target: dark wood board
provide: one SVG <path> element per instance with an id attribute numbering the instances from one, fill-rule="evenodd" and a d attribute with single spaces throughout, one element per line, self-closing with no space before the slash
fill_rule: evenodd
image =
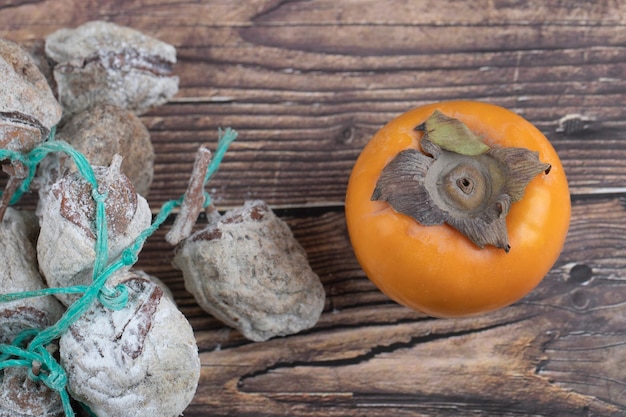
<path id="1" fill-rule="evenodd" d="M 238 206 L 248 199 L 265 199 L 287 220 L 325 286 L 327 298 L 324 314 L 312 330 L 262 343 L 251 343 L 201 310 L 185 290 L 180 272 L 171 267 L 171 247 L 162 239 L 170 223 L 149 239 L 137 266 L 163 279 L 172 289 L 180 307 L 194 327 L 203 365 L 199 390 L 184 416 L 626 416 L 626 157 L 626 2 L 607 0 L 596 1 L 432 0 L 184 1 L 0 0 L 0 36 L 32 46 L 57 29 L 101 18 L 132 27 L 177 46 L 180 91 L 173 101 L 141 117 L 150 131 L 157 155 L 153 187 L 148 199 L 155 214 L 164 202 L 183 194 L 199 144 L 216 142 L 218 127 L 234 127 L 240 134 L 209 187 L 220 210 Z M 385 122 L 419 104 L 455 99 L 479 100 L 501 105 L 521 114 L 544 132 L 560 155 L 570 182 L 573 206 L 571 229 L 560 259 L 539 287 L 517 304 L 493 313 L 467 319 L 433 319 L 394 304 L 365 277 L 352 253 L 345 226 L 342 203 L 351 167 L 365 143 Z M 586 129 L 559 131 L 561 117 L 579 114 Z M 32 207 L 32 195 L 21 204 Z"/>

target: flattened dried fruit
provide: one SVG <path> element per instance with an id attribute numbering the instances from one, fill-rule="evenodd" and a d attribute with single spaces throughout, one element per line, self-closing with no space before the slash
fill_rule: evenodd
<path id="1" fill-rule="evenodd" d="M 32 224 L 29 213 L 21 212 L 9 207 L 0 223 L 0 266 L 0 293 L 5 294 L 44 289 L 44 283 L 38 271 L 35 250 L 30 240 Z M 41 382 L 33 382 L 28 375 L 28 369 L 24 367 L 11 367 L 0 370 L 0 417 L 60 417 L 64 414 L 59 395 Z M 60 303 L 52 296 L 46 296 L 0 303 L 0 344 L 10 344 L 18 334 L 27 329 L 43 329 L 55 323 L 61 316 L 64 310 Z"/>
<path id="2" fill-rule="evenodd" d="M 272 337 L 292 334 L 314 326 L 321 314 L 324 306 L 325 292 L 319 278 L 310 267 L 304 250 L 295 239 L 288 226 L 273 213 L 263 201 L 249 201 L 241 208 L 229 211 L 215 222 L 182 241 L 175 250 L 174 266 L 182 270 L 187 290 L 192 293 L 201 307 L 228 325 L 237 329 L 247 338 L 256 341 L 263 341 Z"/>
<path id="3" fill-rule="evenodd" d="M 116 154 L 123 156 L 121 167 L 122 172 L 128 177 L 138 193 L 146 198 L 153 178 L 155 153 L 150 138 L 149 132 L 138 117 L 130 111 L 113 105 L 97 105 L 82 111 L 74 115 L 57 131 L 56 139 L 67 142 L 76 150 L 82 153 L 93 166 L 109 166 Z M 40 196 L 44 199 L 53 183 L 61 177 L 77 170 L 69 155 L 58 153 L 49 155 L 43 160 L 38 169 L 36 184 L 39 189 Z"/>
<path id="4" fill-rule="evenodd" d="M 200 373 L 200 362 L 192 328 L 184 316 L 163 293 L 160 287 L 142 274 L 132 271 L 114 275 L 107 284 L 112 287 L 121 284 L 127 286 L 129 298 L 127 305 L 120 310 L 114 311 L 96 303 L 70 327 L 60 340 L 61 363 L 68 372 L 68 387 L 73 397 L 86 404 L 98 417 L 138 416 L 167 417 L 179 416 L 191 401 L 196 391 Z"/>
<path id="5" fill-rule="evenodd" d="M 29 151 L 42 141 L 46 139 L 51 128 L 57 124 L 61 117 L 62 109 L 53 94 L 44 76 L 37 66 L 33 58 L 20 46 L 8 40 L 0 39 L 0 147 L 25 152 Z"/>
<path id="6" fill-rule="evenodd" d="M 43 280 L 38 270 L 35 250 L 29 238 L 31 233 L 29 222 L 24 218 L 27 214 L 9 207 L 0 225 L 0 266 L 0 293 L 4 294 L 39 290 L 45 287 Z M 10 343 L 21 331 L 29 328 L 42 329 L 56 322 L 61 316 L 64 310 L 54 297 L 48 296 L 0 303 L 0 343 Z"/>
<path id="7" fill-rule="evenodd" d="M 93 21 L 74 29 L 61 29 L 46 37 L 46 54 L 55 64 L 53 71 L 58 90 L 58 96 L 65 111 L 69 113 L 75 113 L 94 104 L 112 104 L 129 109 L 138 114 L 142 114 L 151 108 L 164 103 L 178 92 L 178 77 L 171 75 L 173 65 L 176 61 L 176 52 L 173 46 L 130 28 L 103 21 Z"/>
<path id="8" fill-rule="evenodd" d="M 47 138 L 53 126 L 57 124 L 61 117 L 61 107 L 54 97 L 43 74 L 42 74 L 33 58 L 20 46 L 12 42 L 0 38 L 0 148 L 24 153 L 28 152 Z M 0 199 L 0 221 L 3 217 L 6 209 L 22 181 L 28 174 L 27 168 L 20 162 L 14 161 L 10 162 L 0 161 L 3 170 L 9 174 L 10 178 Z"/>
<path id="9" fill-rule="evenodd" d="M 41 214 L 41 229 L 37 247 L 39 266 L 49 286 L 54 287 L 63 287 L 73 285 L 89 285 L 92 281 L 92 276 L 95 257 L 95 234 L 96 204 L 92 197 L 92 186 L 78 173 L 73 173 L 61 178 L 53 185 L 44 202 Z M 150 225 L 152 218 L 150 209 L 145 199 L 137 194 L 127 177 L 119 172 L 120 159 L 116 158 L 110 167 L 94 167 L 101 193 L 107 192 L 106 207 L 106 214 L 108 230 L 108 240 L 109 260 L 114 260 Z M 67 305 L 77 297 L 59 293 L 58 298 Z"/>

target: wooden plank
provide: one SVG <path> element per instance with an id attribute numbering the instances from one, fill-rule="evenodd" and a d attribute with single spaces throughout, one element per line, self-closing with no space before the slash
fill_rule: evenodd
<path id="1" fill-rule="evenodd" d="M 166 159 L 157 161 L 152 197 L 158 201 L 168 197 L 162 190 L 183 192 L 193 159 L 192 150 L 201 139 L 215 137 L 215 132 L 220 125 L 238 126 L 241 136 L 233 145 L 212 185 L 218 205 L 232 206 L 248 198 L 262 198 L 277 206 L 300 205 L 336 205 L 342 202 L 352 166 L 362 148 L 379 127 L 403 110 L 387 112 L 374 102 L 370 108 L 378 108 L 382 113 L 367 111 L 367 102 L 358 106 L 342 105 L 332 106 L 322 111 L 292 104 L 286 110 L 280 106 L 265 105 L 263 115 L 256 115 L 252 106 L 228 106 L 229 114 L 219 115 L 206 104 L 211 116 L 195 115 L 158 117 L 161 131 L 152 133 L 156 141 L 175 138 L 175 144 L 167 144 L 171 150 Z M 552 121 L 535 123 L 546 134 L 559 153 L 569 179 L 572 193 L 577 195 L 615 189 L 622 193 L 626 179 L 626 167 L 621 161 L 626 157 L 623 136 L 614 126 L 603 126 L 600 120 L 590 131 L 575 135 L 566 135 L 554 132 L 563 113 L 553 115 Z M 194 112 L 199 106 L 185 105 L 179 110 Z M 607 114 L 607 109 L 597 108 L 597 112 Z M 181 131 L 184 125 L 191 131 Z M 405 109 L 412 107 L 407 103 Z"/>
<path id="2" fill-rule="evenodd" d="M 163 230 L 149 240 L 138 266 L 162 278 L 173 290 L 180 307 L 194 325 L 203 363 L 200 389 L 185 416 L 230 416 L 234 415 L 299 416 L 415 415 L 460 416 L 471 415 L 622 416 L 626 409 L 623 362 L 626 357 L 626 344 L 623 331 L 626 303 L 622 270 L 626 267 L 626 201 L 622 199 L 575 201 L 572 224 L 562 256 L 544 281 L 531 294 L 515 305 L 493 313 L 468 319 L 432 319 L 392 303 L 365 278 L 351 251 L 341 211 L 286 217 L 296 237 L 306 249 L 313 269 L 320 275 L 327 294 L 325 311 L 315 328 L 293 336 L 253 344 L 201 311 L 183 287 L 181 275 L 169 265 L 170 249 L 162 240 Z"/>
<path id="3" fill-rule="evenodd" d="M 201 310 L 184 287 L 180 273 L 171 267 L 171 248 L 163 239 L 167 225 L 148 241 L 137 266 L 164 280 L 174 292 L 178 304 L 195 329 L 203 366 L 200 387 L 185 416 L 476 416 L 623 416 L 626 412 L 624 325 L 626 298 L 624 291 L 626 200 L 624 76 L 626 3 L 606 0 L 591 3 L 531 0 L 434 1 L 316 0 L 307 1 L 245 0 L 180 1 L 10 0 L 0 5 L 0 36 L 31 45 L 56 29 L 100 18 L 136 28 L 177 46 L 179 61 L 175 68 L 182 81 L 179 94 L 172 102 L 141 117 L 150 129 L 157 153 L 155 180 L 149 200 L 153 209 L 184 192 L 198 144 L 215 141 L 218 127 L 232 126 L 241 133 L 209 187 L 219 208 L 241 205 L 244 199 L 261 198 L 281 209 L 325 286 L 327 297 L 324 313 L 315 328 L 293 336 L 253 344 Z M 351 251 L 341 207 L 350 169 L 366 141 L 388 120 L 419 104 L 460 98 L 493 102 L 518 112 L 544 131 L 562 157 L 574 197 L 572 227 L 561 259 L 538 288 L 518 304 L 494 313 L 469 319 L 435 320 L 392 303 L 365 277 Z M 577 112 L 592 120 L 587 132 L 557 133 L 559 118 Z M 35 203 L 32 196 L 21 201 L 27 209 Z"/>
<path id="4" fill-rule="evenodd" d="M 602 0 L 591 6 L 565 6 L 558 1 L 514 3 L 483 1 L 469 3 L 424 1 L 418 3 L 345 1 L 339 6 L 329 0 L 297 2 L 252 1 L 191 3 L 185 2 L 111 2 L 95 8 L 95 2 L 63 1 L 43 2 L 11 2 L 0 11 L 0 36 L 31 43 L 62 26 L 75 26 L 89 19 L 106 19 L 137 28 L 178 46 L 179 62 L 175 69 L 181 79 L 181 91 L 172 104 L 156 109 L 142 119 L 150 128 L 157 153 L 154 184 L 150 199 L 155 212 L 164 201 L 180 196 L 185 188 L 198 145 L 216 136 L 216 128 L 230 126 L 242 132 L 210 188 L 215 189 L 215 200 L 220 207 L 234 206 L 249 198 L 263 198 L 275 206 L 341 206 L 350 170 L 360 150 L 377 129 L 400 113 L 420 104 L 459 98 L 480 100 L 502 105 L 523 115 L 546 133 L 562 157 L 574 194 L 622 192 L 626 177 L 626 168 L 620 161 L 626 157 L 621 132 L 625 127 L 626 109 L 622 104 L 626 85 L 622 77 L 626 56 L 623 39 L 624 4 Z M 560 117 L 578 112 L 593 120 L 588 134 L 567 136 L 555 132 Z"/>

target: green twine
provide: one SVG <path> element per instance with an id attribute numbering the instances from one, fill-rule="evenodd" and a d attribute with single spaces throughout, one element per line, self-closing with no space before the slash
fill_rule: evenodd
<path id="1" fill-rule="evenodd" d="M 226 152 L 229 146 L 237 137 L 237 132 L 232 129 L 228 128 L 224 132 L 219 128 L 218 137 L 219 137 L 217 147 L 208 168 L 205 176 L 204 183 L 206 185 L 217 171 Z M 212 202 L 210 195 L 205 191 L 205 195 L 204 208 L 208 207 Z"/>
<path id="2" fill-rule="evenodd" d="M 122 309 L 128 301 L 128 292 L 123 284 L 111 289 L 105 285 L 108 279 L 121 268 L 129 267 L 137 262 L 139 253 L 145 242 L 163 223 L 177 206 L 181 206 L 184 196 L 164 203 L 151 225 L 139 234 L 133 243 L 123 250 L 119 258 L 110 263 L 108 259 L 108 239 L 105 209 L 106 193 L 101 193 L 94 171 L 86 158 L 67 143 L 54 140 L 55 129 L 52 130 L 48 139 L 25 155 L 16 151 L 0 148 L 0 160 L 8 160 L 21 163 L 28 170 L 28 174 L 11 200 L 12 205 L 29 189 L 38 165 L 50 152 L 63 152 L 72 158 L 79 172 L 92 186 L 92 197 L 96 203 L 96 230 L 95 255 L 92 284 L 87 286 L 75 286 L 60 288 L 51 288 L 7 294 L 0 294 L 0 303 L 35 297 L 47 296 L 57 294 L 83 294 L 80 298 L 70 305 L 60 319 L 53 325 L 45 329 L 25 329 L 14 338 L 11 344 L 0 344 L 0 370 L 10 367 L 28 367 L 28 375 L 34 381 L 40 381 L 53 390 L 59 393 L 66 417 L 74 417 L 67 388 L 67 373 L 45 347 L 57 339 L 81 316 L 87 311 L 96 299 L 107 308 L 114 310 Z M 229 146 L 237 138 L 237 132 L 228 128 L 218 132 L 219 138 L 216 150 L 204 180 L 205 185 L 216 172 Z M 211 203 L 210 197 L 205 190 L 205 207 Z"/>

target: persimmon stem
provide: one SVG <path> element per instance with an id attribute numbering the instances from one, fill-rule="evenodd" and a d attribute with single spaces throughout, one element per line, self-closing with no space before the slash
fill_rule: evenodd
<path id="1" fill-rule="evenodd" d="M 211 153 L 209 149 L 206 145 L 201 145 L 197 152 L 192 172 L 187 189 L 184 195 L 179 214 L 177 216 L 171 229 L 166 235 L 166 241 L 174 246 L 190 235 L 193 228 L 203 207 L 205 199 L 204 190 L 204 180 L 211 161 Z"/>

